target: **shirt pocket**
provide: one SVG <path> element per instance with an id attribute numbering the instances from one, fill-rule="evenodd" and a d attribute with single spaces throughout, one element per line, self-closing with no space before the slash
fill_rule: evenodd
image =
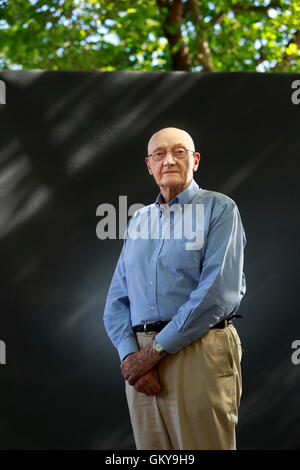
<path id="1" fill-rule="evenodd" d="M 188 245 L 185 244 L 190 241 L 182 239 L 183 240 L 165 240 L 160 255 L 165 265 L 173 271 L 183 273 L 193 273 L 197 276 L 200 276 L 202 264 L 202 250 L 196 249 L 195 250 L 187 249 Z"/>
<path id="2" fill-rule="evenodd" d="M 216 366 L 216 371 L 217 375 L 233 375 L 234 361 L 232 349 L 232 346 L 229 332 L 227 327 L 222 329 L 213 329 L 214 333 L 215 346 Z"/>

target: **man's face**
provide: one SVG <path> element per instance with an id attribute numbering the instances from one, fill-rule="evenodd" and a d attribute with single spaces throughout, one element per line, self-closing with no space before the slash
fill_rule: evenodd
<path id="1" fill-rule="evenodd" d="M 162 188 L 179 186 L 182 191 L 190 183 L 193 177 L 193 171 L 196 171 L 198 166 L 200 157 L 199 153 L 187 152 L 186 158 L 180 159 L 176 159 L 170 151 L 177 149 L 185 149 L 194 150 L 194 145 L 190 136 L 185 132 L 179 129 L 173 128 L 167 128 L 157 132 L 151 138 L 148 145 L 148 155 L 158 151 L 164 151 L 168 150 L 168 152 L 164 159 L 156 162 L 152 157 L 147 157 L 146 162 L 150 175 L 153 175 L 158 186 Z"/>

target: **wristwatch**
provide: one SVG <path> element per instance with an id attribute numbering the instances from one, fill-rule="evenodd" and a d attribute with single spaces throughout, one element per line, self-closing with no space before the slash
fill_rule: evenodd
<path id="1" fill-rule="evenodd" d="M 153 339 L 152 347 L 154 351 L 158 353 L 162 356 L 164 356 L 168 354 L 166 350 L 163 349 L 163 348 L 156 339 Z"/>

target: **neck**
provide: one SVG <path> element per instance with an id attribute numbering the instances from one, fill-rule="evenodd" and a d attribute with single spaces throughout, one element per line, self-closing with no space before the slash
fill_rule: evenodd
<path id="1" fill-rule="evenodd" d="M 167 204 L 179 194 L 185 190 L 188 187 L 192 180 L 190 180 L 184 185 L 161 186 L 160 187 L 161 192 L 164 199 Z"/>

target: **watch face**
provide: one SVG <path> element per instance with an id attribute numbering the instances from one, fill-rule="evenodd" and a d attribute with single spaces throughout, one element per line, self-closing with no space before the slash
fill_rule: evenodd
<path id="1" fill-rule="evenodd" d="M 163 351 L 163 347 L 156 341 L 154 341 L 153 344 L 153 348 L 156 352 L 161 353 L 159 352 Z"/>

